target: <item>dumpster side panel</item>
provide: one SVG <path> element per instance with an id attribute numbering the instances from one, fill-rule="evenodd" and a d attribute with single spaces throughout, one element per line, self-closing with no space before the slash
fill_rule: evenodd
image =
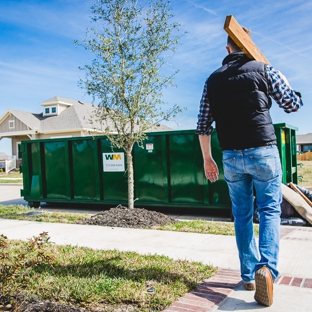
<path id="1" fill-rule="evenodd" d="M 139 202 L 143 201 L 166 202 L 166 190 L 167 192 L 166 184 L 167 174 L 165 171 L 165 164 L 162 157 L 166 157 L 166 148 L 163 148 L 163 141 L 166 141 L 166 138 L 159 135 L 149 135 L 147 140 L 144 141 L 143 148 L 138 146 L 137 143 L 134 147 L 133 156 L 134 154 L 134 173 L 135 197 L 139 199 Z"/>
<path id="2" fill-rule="evenodd" d="M 27 154 L 28 154 L 29 176 L 29 186 L 30 184 L 29 196 L 32 198 L 42 198 L 42 189 L 43 189 L 41 181 L 42 179 L 41 161 L 40 148 L 40 144 L 39 142 L 35 142 L 28 145 L 28 149 Z"/>
<path id="3" fill-rule="evenodd" d="M 69 175 L 70 165 L 68 155 L 68 141 L 52 141 L 50 142 L 44 142 L 44 152 L 46 183 L 46 195 L 47 199 L 70 199 L 70 185 L 71 187 L 70 178 L 70 173 Z"/>
<path id="4" fill-rule="evenodd" d="M 187 203 L 195 203 L 199 204 L 204 203 L 205 200 L 204 187 L 206 183 L 204 182 L 203 163 L 198 138 L 198 136 L 193 133 L 182 133 L 174 134 L 169 135 L 168 145 L 169 147 L 169 174 L 170 196 L 170 201 L 173 203 L 178 203 L 182 202 Z"/>
<path id="5" fill-rule="evenodd" d="M 96 141 L 92 140 L 85 140 L 87 139 L 79 140 L 78 139 L 72 142 L 72 152 L 73 174 L 73 195 L 75 199 L 98 200 L 97 193 L 97 187 L 98 182 L 97 178 L 98 172 L 98 164 L 95 160 L 96 150 Z"/>

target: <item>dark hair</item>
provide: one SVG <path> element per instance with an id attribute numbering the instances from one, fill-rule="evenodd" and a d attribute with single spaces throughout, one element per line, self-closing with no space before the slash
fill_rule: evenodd
<path id="1" fill-rule="evenodd" d="M 228 36 L 227 41 L 227 45 L 231 47 L 232 50 L 237 52 L 242 50 L 237 46 L 237 45 L 232 39 L 230 36 Z M 244 27 L 242 27 L 246 34 L 251 38 L 252 38 L 252 34 L 250 30 L 248 28 Z"/>

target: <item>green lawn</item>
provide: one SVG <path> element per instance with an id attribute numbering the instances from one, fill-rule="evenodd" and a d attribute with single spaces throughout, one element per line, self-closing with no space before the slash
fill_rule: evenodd
<path id="1" fill-rule="evenodd" d="M 11 172 L 7 174 L 3 173 L 0 174 L 0 183 L 22 183 L 22 179 L 23 177 L 21 173 L 15 172 Z"/>
<path id="2" fill-rule="evenodd" d="M 298 174 L 299 180 L 298 185 L 304 187 L 312 187 L 312 161 L 298 161 L 298 164 L 302 164 L 298 166 Z"/>
<path id="3" fill-rule="evenodd" d="M 186 293 L 194 289 L 203 280 L 212 276 L 218 270 L 211 266 L 200 263 L 181 260 L 176 261 L 164 256 L 152 255 L 140 255 L 134 252 L 122 252 L 115 250 L 104 251 L 72 246 L 59 246 L 49 243 L 48 233 L 43 233 L 27 242 L 9 240 L 0 234 L 0 266 L 1 270 L 0 281 L 0 304 L 6 304 L 5 300 L 12 294 L 23 293 L 26 299 L 34 296 L 41 299 L 66 304 L 70 304 L 84 308 L 103 309 L 100 311 L 113 311 L 104 309 L 110 307 L 118 308 L 127 306 L 130 311 L 140 311 L 144 312 L 161 311 Z M 14 295 L 11 300 L 14 306 Z"/>

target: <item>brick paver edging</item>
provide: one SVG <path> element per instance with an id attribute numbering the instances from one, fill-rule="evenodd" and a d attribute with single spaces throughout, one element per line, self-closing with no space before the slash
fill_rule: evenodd
<path id="1" fill-rule="evenodd" d="M 203 281 L 196 289 L 191 292 L 180 298 L 169 307 L 164 310 L 166 312 L 208 312 L 213 310 L 216 305 L 220 305 L 235 288 L 239 286 L 242 281 L 240 276 L 240 272 L 232 270 L 223 269 L 219 269 L 217 273 L 212 277 L 208 279 Z"/>
<path id="2" fill-rule="evenodd" d="M 282 285 L 299 287 L 304 288 L 312 288 L 312 278 L 302 278 L 287 276 L 280 276 L 276 279 L 275 283 L 278 285 Z"/>

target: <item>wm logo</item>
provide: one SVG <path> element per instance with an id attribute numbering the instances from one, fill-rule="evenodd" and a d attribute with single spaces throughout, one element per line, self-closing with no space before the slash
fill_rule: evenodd
<path id="1" fill-rule="evenodd" d="M 108 160 L 122 160 L 121 155 L 122 154 L 105 154 L 105 159 Z"/>

